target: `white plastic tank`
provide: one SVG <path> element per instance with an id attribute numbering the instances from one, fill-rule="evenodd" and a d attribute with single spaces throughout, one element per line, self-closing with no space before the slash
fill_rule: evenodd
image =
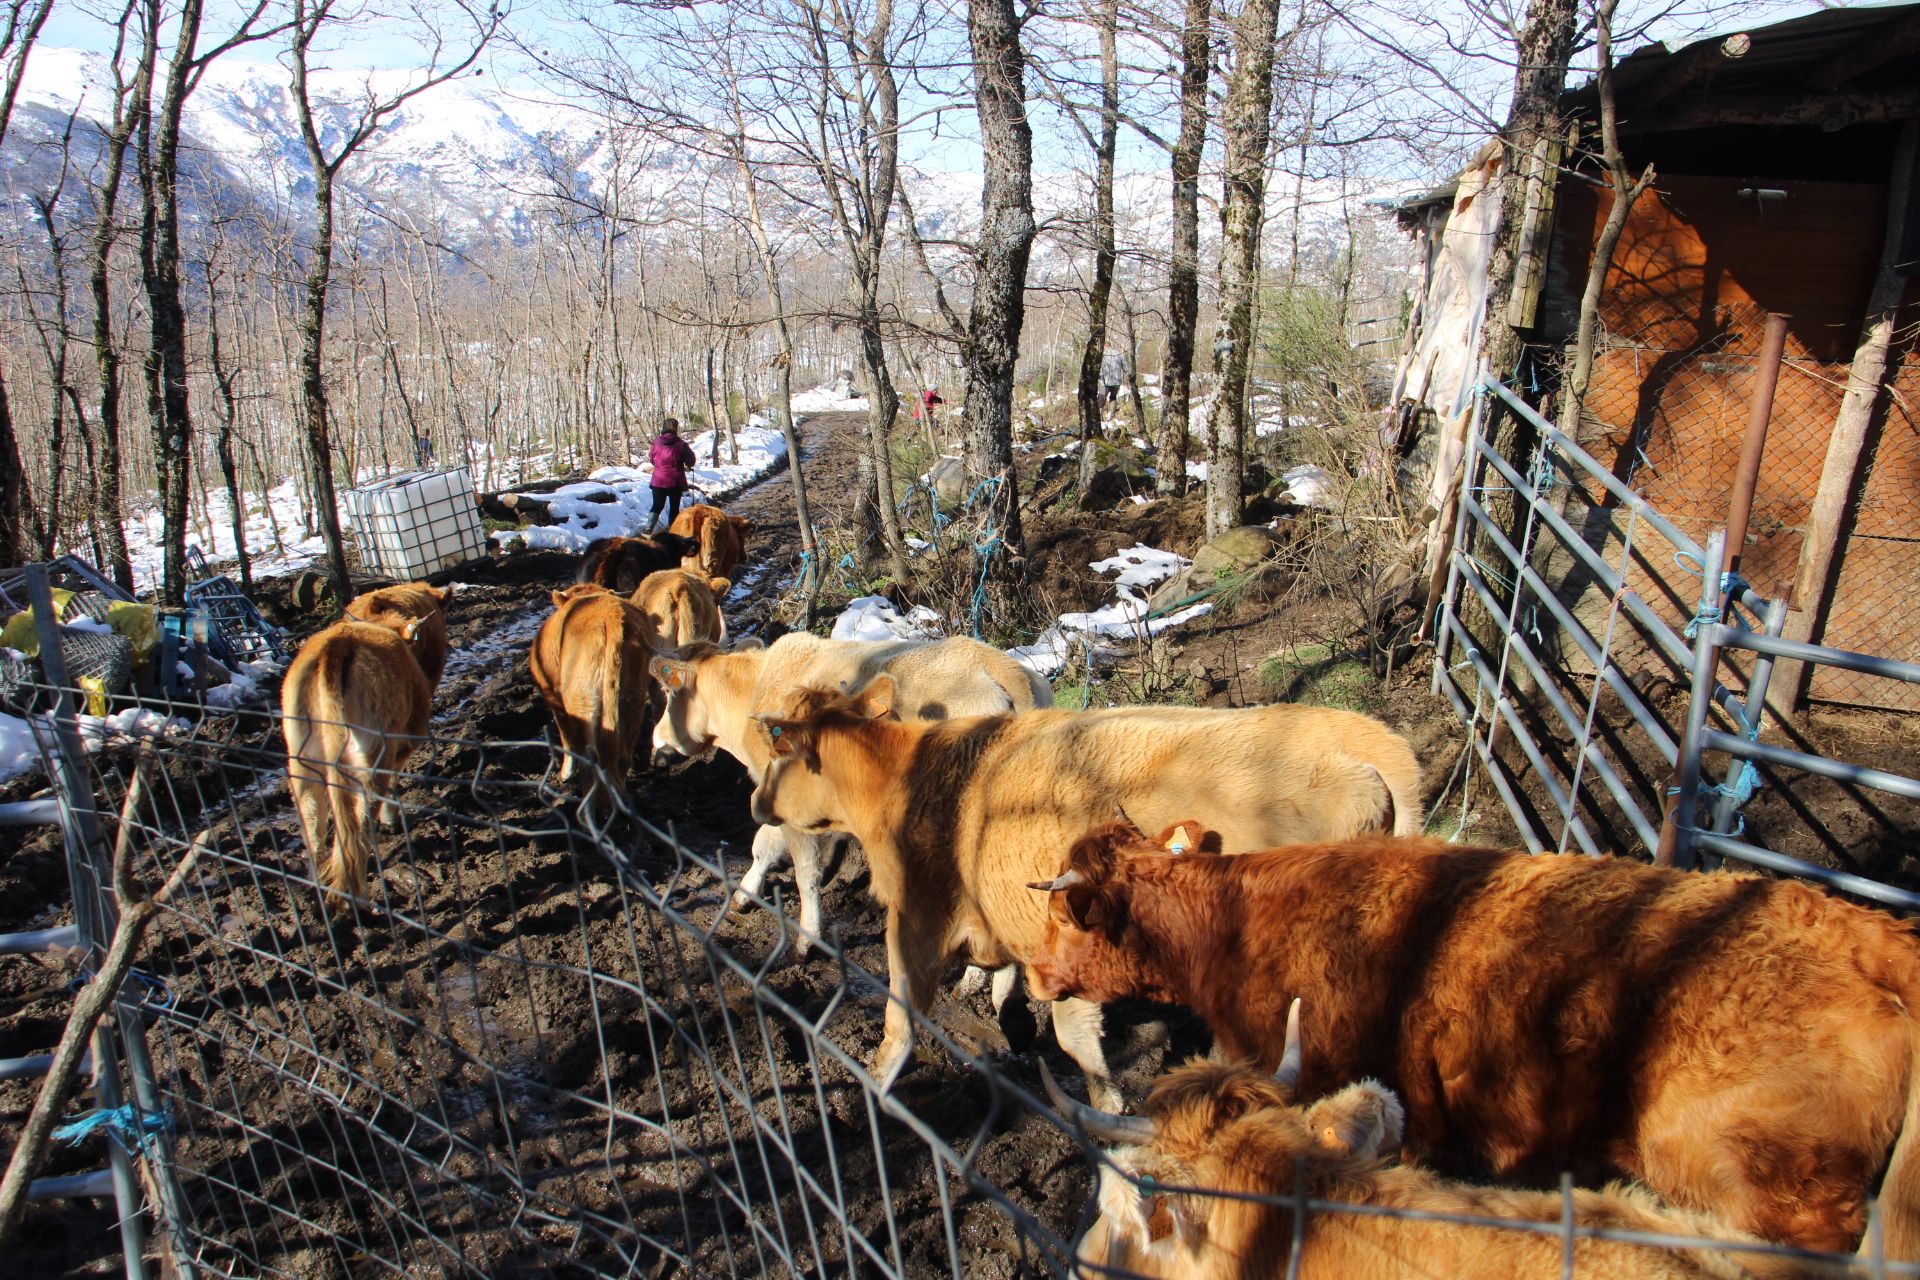
<path id="1" fill-rule="evenodd" d="M 468 471 L 464 468 L 403 473 L 345 492 L 345 504 L 364 566 L 373 573 L 403 581 L 413 580 L 484 557 L 487 546 Z"/>

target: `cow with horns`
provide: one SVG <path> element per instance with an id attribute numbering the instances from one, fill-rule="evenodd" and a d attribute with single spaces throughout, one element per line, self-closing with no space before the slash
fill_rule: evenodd
<path id="1" fill-rule="evenodd" d="M 1635 1177 L 1671 1203 L 1724 1215 L 1734 1226 L 1772 1240 L 1833 1252 L 1854 1247 L 1878 1185 L 1889 1257 L 1920 1258 L 1920 948 L 1909 925 L 1797 882 L 1663 869 L 1623 859 L 1531 855 L 1422 839 L 1363 838 L 1218 857 L 1172 854 L 1125 823 L 1093 828 L 1070 848 L 1067 868 L 1049 883 L 1046 932 L 1027 963 L 1035 994 L 1106 1001 L 1139 996 L 1191 1006 L 1206 1020 L 1225 1056 L 1276 1062 L 1288 1000 L 1305 996 L 1321 1030 L 1302 1077 L 1312 1092 L 1371 1076 L 1398 1090 L 1405 1103 L 1407 1148 L 1452 1172 L 1544 1186 L 1568 1168 L 1588 1186 L 1610 1174 Z"/>
<path id="2" fill-rule="evenodd" d="M 1803 1261 L 1766 1252 L 1765 1243 L 1730 1230 L 1708 1215 L 1662 1207 L 1644 1189 L 1621 1185 L 1566 1194 L 1473 1186 L 1391 1160 L 1403 1137 L 1404 1112 L 1395 1094 L 1371 1079 L 1347 1085 L 1306 1106 L 1297 1101 L 1302 1062 L 1298 1000 L 1289 1012 L 1284 1058 L 1273 1076 L 1252 1066 L 1195 1059 L 1157 1081 L 1142 1116 L 1116 1116 L 1068 1099 L 1042 1063 L 1043 1082 L 1055 1107 L 1091 1138 L 1117 1144 L 1099 1172 L 1098 1217 L 1076 1248 L 1081 1276 L 1119 1274 L 1192 1280 L 1244 1280 L 1289 1275 L 1305 1280 L 1423 1280 L 1435 1276 L 1559 1277 L 1566 1271 L 1596 1280 L 1698 1280 L 1809 1274 Z M 1594 1236 L 1595 1229 L 1701 1239 L 1699 1246 L 1641 1244 Z M 1353 1206 L 1355 1211 L 1321 1208 L 1295 1223 L 1295 1202 L 1302 1198 Z M 1402 1216 L 1405 1212 L 1505 1221 L 1506 1227 Z M 1539 1231 L 1536 1224 L 1564 1224 L 1571 1218 L 1571 1233 Z"/>

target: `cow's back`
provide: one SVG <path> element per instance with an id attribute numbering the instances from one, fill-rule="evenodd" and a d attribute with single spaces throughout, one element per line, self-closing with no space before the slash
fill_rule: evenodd
<path id="1" fill-rule="evenodd" d="M 1045 916 L 1046 900 L 1025 885 L 1057 875 L 1066 849 L 1090 826 L 1113 819 L 1117 804 L 1144 831 L 1191 819 L 1222 833 L 1224 850 L 1233 853 L 1302 841 L 1349 838 L 1386 819 L 1385 793 L 1377 770 L 1353 754 L 1350 743 L 1371 735 L 1370 718 L 1323 708 L 1280 705 L 1246 709 L 1143 707 L 1084 712 L 1036 709 L 1023 715 L 957 722 L 929 734 L 918 757 L 898 773 L 917 847 L 948 849 L 987 927 L 1023 959 L 1037 947 Z M 1401 752 L 1406 743 L 1379 726 Z"/>
<path id="2" fill-rule="evenodd" d="M 1864 1199 L 1905 1113 L 1920 995 L 1920 947 L 1907 925 L 1796 882 L 1655 868 L 1636 861 L 1453 848 L 1439 841 L 1373 840 L 1232 859 L 1220 902 L 1245 915 L 1214 934 L 1233 949 L 1206 966 L 1261 978 L 1196 994 L 1211 1025 L 1266 1065 L 1277 1061 L 1284 1001 L 1295 996 L 1325 1012 L 1300 1087 L 1305 1094 L 1338 1081 L 1373 1075 L 1403 1094 L 1408 1146 L 1448 1172 L 1548 1184 L 1565 1168 L 1585 1182 L 1617 1170 L 1646 1182 L 1677 1205 L 1722 1213 L 1761 1236 L 1844 1251 L 1864 1226 Z"/>

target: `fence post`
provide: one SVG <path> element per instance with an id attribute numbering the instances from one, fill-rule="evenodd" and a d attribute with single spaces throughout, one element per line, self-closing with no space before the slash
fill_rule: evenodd
<path id="1" fill-rule="evenodd" d="M 1720 614 L 1720 576 L 1716 569 L 1724 551 L 1724 531 L 1716 530 L 1708 540 L 1700 601 L 1696 616 L 1692 686 L 1686 721 L 1677 751 L 1677 786 L 1673 804 L 1667 808 L 1654 865 L 1690 868 L 1694 861 L 1689 833 L 1695 824 L 1701 769 L 1699 743 L 1711 705 L 1718 651 L 1712 629 Z"/>
<path id="2" fill-rule="evenodd" d="M 77 710 L 61 653 L 48 572 L 44 565 L 30 565 L 25 572 L 39 642 L 42 670 L 54 699 L 53 709 L 42 718 L 51 731 L 49 769 L 61 797 L 68 870 L 84 970 L 93 968 L 112 931 L 110 898 L 99 891 L 109 882 L 101 873 L 103 844 L 95 816 L 95 794 L 77 726 Z M 109 1131 L 108 1142 L 111 1175 L 126 1273 L 130 1280 L 146 1280 L 142 1218 L 144 1200 L 126 1146 Z M 110 1027 L 103 1021 L 94 1036 L 94 1099 L 103 1110 L 117 1110 L 122 1104 L 119 1056 Z M 116 999 L 115 1022 L 119 1021 L 121 1002 Z"/>

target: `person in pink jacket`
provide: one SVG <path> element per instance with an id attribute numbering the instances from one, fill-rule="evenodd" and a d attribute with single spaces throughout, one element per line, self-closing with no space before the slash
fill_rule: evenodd
<path id="1" fill-rule="evenodd" d="M 687 489 L 687 470 L 697 459 L 692 448 L 678 435 L 678 420 L 669 416 L 664 421 L 661 432 L 652 440 L 650 450 L 652 507 L 646 532 L 652 533 L 665 507 L 668 527 L 677 517 L 682 499 Z"/>

